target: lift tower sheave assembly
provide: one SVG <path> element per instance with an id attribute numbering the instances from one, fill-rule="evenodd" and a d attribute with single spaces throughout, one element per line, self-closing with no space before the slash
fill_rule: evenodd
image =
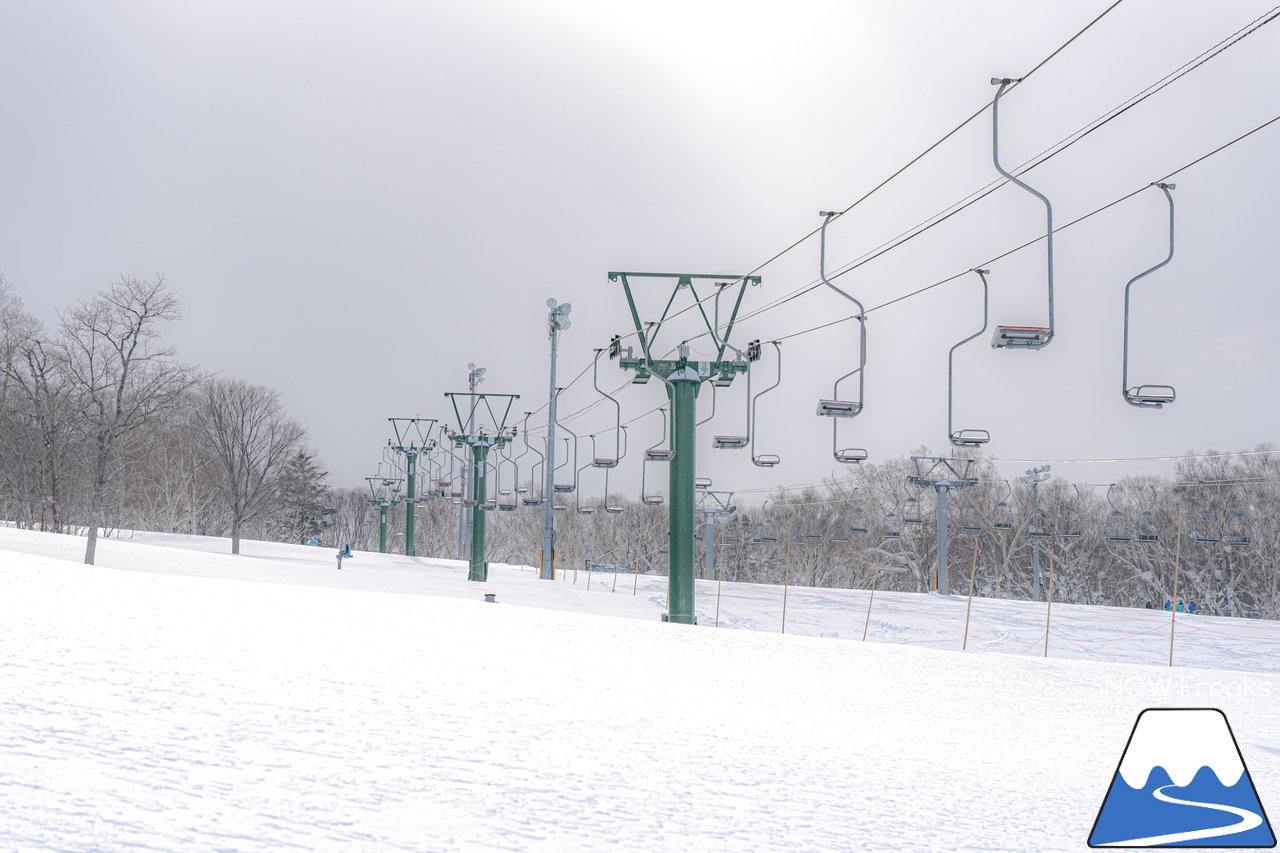
<path id="1" fill-rule="evenodd" d="M 665 384 L 671 406 L 672 455 L 669 461 L 669 605 L 663 621 L 696 625 L 694 606 L 694 559 L 696 398 L 702 382 L 713 381 L 722 386 L 730 384 L 735 374 L 746 372 L 748 364 L 745 359 L 724 359 L 747 284 L 760 284 L 760 276 L 624 272 L 609 272 L 608 279 L 622 284 L 641 351 L 637 356 L 632 347 L 620 356 L 620 367 L 636 371 L 633 383 L 642 384 L 655 375 Z M 654 359 L 654 346 L 664 324 L 671 316 L 676 297 L 687 287 L 705 326 L 716 347 L 716 359 L 707 361 L 690 360 L 688 345 L 681 344 L 674 359 Z M 639 278 L 674 280 L 675 285 L 659 319 L 650 323 L 641 322 L 630 281 Z M 729 283 L 725 287 L 738 287 L 732 311 L 722 334 L 708 315 L 695 283 L 706 279 Z"/>
<path id="2" fill-rule="evenodd" d="M 388 418 L 395 433 L 395 443 L 388 445 L 390 449 L 404 456 L 406 473 L 405 512 L 405 537 L 404 552 L 406 556 L 416 556 L 415 531 L 415 510 L 417 501 L 416 486 L 417 462 L 419 456 L 434 449 L 436 443 L 430 437 L 431 431 L 436 423 L 435 419 L 416 418 Z"/>
<path id="3" fill-rule="evenodd" d="M 488 564 L 485 560 L 485 529 L 486 513 L 481 510 L 487 499 L 486 488 L 487 457 L 490 450 L 508 444 L 514 436 L 515 428 L 505 425 L 512 404 L 520 395 L 469 392 L 471 393 L 446 393 L 453 407 L 458 427 L 449 437 L 456 447 L 470 447 L 471 471 L 468 479 L 471 497 L 463 505 L 470 504 L 471 540 L 468 551 L 469 565 L 469 581 L 487 581 Z"/>

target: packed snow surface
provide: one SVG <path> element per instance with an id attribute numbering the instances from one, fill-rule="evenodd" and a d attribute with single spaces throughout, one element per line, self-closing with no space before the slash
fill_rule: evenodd
<path id="1" fill-rule="evenodd" d="M 1226 713 L 1263 804 L 1280 803 L 1280 631 L 1277 622 L 1179 616 L 1169 668 L 1169 613 L 1055 605 L 1045 659 L 1044 604 L 974 599 L 964 652 L 965 598 L 877 592 L 867 622 L 868 590 L 788 590 L 785 635 L 780 587 L 724 583 L 698 582 L 699 627 L 662 624 L 665 579 L 596 573 L 543 582 L 527 567 L 493 566 L 487 584 L 468 583 L 458 562 L 361 553 L 338 569 L 333 550 L 251 542 L 234 558 L 225 540 L 152 534 L 100 542 L 98 566 L 82 566 L 83 539 L 2 528 L 0 548 L 0 850 L 702 850 L 1082 850 L 1138 713 L 1146 707 L 1219 707 Z"/>

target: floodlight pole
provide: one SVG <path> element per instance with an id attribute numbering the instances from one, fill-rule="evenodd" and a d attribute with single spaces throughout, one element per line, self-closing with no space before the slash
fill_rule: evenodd
<path id="1" fill-rule="evenodd" d="M 471 478 L 466 478 L 463 485 L 463 502 L 460 506 L 459 515 L 458 542 L 458 560 L 468 559 L 467 550 L 467 540 L 471 538 L 473 518 L 467 512 L 467 501 L 473 497 Z M 477 385 L 484 381 L 485 368 L 477 366 L 471 362 L 468 366 L 468 385 L 470 394 L 475 394 Z M 466 424 L 462 426 L 467 434 L 474 434 L 474 411 Z"/>
<path id="2" fill-rule="evenodd" d="M 950 595 L 949 572 L 949 527 L 948 514 L 949 492 L 954 489 L 961 490 L 976 485 L 976 481 L 968 476 L 972 460 L 931 457 L 911 457 L 916 466 L 917 475 L 909 478 L 910 483 L 918 487 L 933 487 L 936 495 L 936 529 L 937 579 L 934 589 L 945 595 Z"/>
<path id="3" fill-rule="evenodd" d="M 550 372 L 546 451 L 544 462 L 544 483 L 542 491 L 544 502 L 543 537 L 539 574 L 539 579 L 554 580 L 555 574 L 554 483 L 555 455 L 555 435 L 558 391 L 556 383 L 557 370 L 558 334 L 572 324 L 567 318 L 571 310 L 570 303 L 557 304 L 554 299 L 548 299 L 547 304 L 550 309 L 548 316 L 548 333 L 550 340 Z"/>
<path id="4" fill-rule="evenodd" d="M 619 272 L 609 272 L 609 281 L 621 281 L 642 352 L 638 357 L 630 349 L 619 360 L 620 367 L 635 370 L 634 383 L 643 383 L 655 375 L 665 384 L 671 405 L 671 444 L 674 454 L 669 463 L 669 533 L 668 612 L 662 615 L 662 621 L 696 625 L 694 604 L 695 524 L 696 498 L 695 492 L 696 398 L 703 382 L 718 376 L 727 386 L 736 373 L 746 372 L 748 366 L 745 359 L 724 360 L 724 352 L 748 283 L 759 284 L 759 276 Z M 680 289 L 689 288 L 702 317 L 718 348 L 715 361 L 694 361 L 689 359 L 689 348 L 682 343 L 676 359 L 654 360 L 651 348 Z M 676 287 L 661 318 L 653 324 L 644 325 L 638 313 L 628 278 L 651 278 L 676 279 Z M 716 279 L 740 285 L 733 311 L 722 335 L 708 316 L 697 294 L 695 280 Z"/>

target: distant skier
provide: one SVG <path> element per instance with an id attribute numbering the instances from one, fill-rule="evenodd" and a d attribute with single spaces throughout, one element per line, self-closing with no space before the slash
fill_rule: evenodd
<path id="1" fill-rule="evenodd" d="M 342 567 L 342 562 L 344 558 L 350 558 L 353 556 L 351 552 L 351 546 L 347 544 L 341 547 L 337 554 L 337 567 L 340 571 Z"/>
<path id="2" fill-rule="evenodd" d="M 1195 614 L 1197 607 L 1197 603 L 1193 600 L 1187 603 L 1187 612 L 1191 614 Z"/>
<path id="3" fill-rule="evenodd" d="M 1177 606 L 1177 611 L 1180 613 L 1185 612 L 1185 607 L 1184 602 L 1180 599 Z"/>
<path id="4" fill-rule="evenodd" d="M 314 535 L 308 539 L 306 544 L 309 546 L 314 546 L 318 547 L 320 544 L 318 536 Z"/>

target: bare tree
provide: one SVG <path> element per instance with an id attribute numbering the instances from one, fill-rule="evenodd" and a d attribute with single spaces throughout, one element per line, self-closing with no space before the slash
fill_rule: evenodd
<path id="1" fill-rule="evenodd" d="M 159 345 L 158 323 L 181 318 L 180 302 L 161 277 L 149 282 L 123 277 L 100 294 L 60 315 L 62 333 L 57 342 L 68 385 L 80 405 L 84 428 L 92 446 L 91 497 L 85 563 L 93 564 L 99 528 L 103 521 L 105 495 L 111 471 L 112 458 L 120 439 L 174 406 L 196 379 L 192 369 L 176 361 L 173 349 Z"/>
<path id="2" fill-rule="evenodd" d="M 287 415 L 275 390 L 237 380 L 218 379 L 205 381 L 199 388 L 199 415 L 210 454 L 215 461 L 209 468 L 209 473 L 231 516 L 232 554 L 239 554 L 242 525 L 260 515 L 270 506 L 276 494 L 277 478 L 284 465 L 297 451 L 305 436 L 305 429 Z"/>

